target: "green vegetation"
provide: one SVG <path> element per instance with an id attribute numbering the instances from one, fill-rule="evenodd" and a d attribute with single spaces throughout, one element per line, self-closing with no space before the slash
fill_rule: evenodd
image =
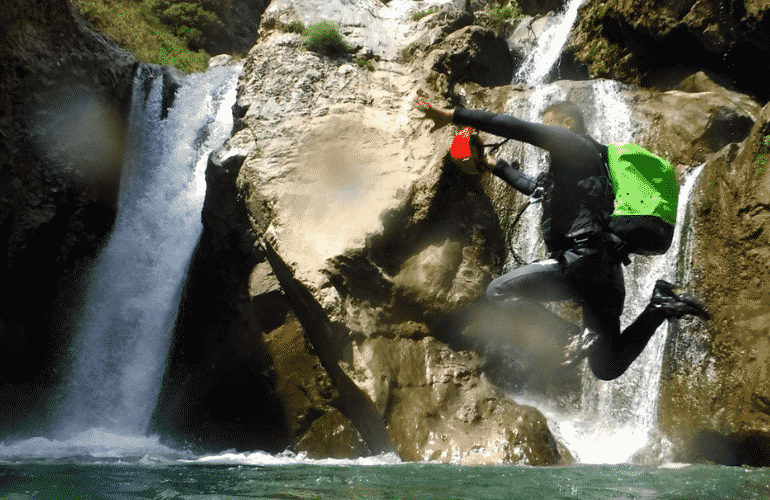
<path id="1" fill-rule="evenodd" d="M 226 26 L 230 26 L 231 1 L 226 0 L 147 0 L 143 2 L 151 5 L 153 11 L 163 23 L 171 29 L 173 33 L 184 40 L 192 50 L 197 50 L 209 47 L 222 39 L 222 34 L 226 32 Z"/>
<path id="2" fill-rule="evenodd" d="M 485 11 L 491 22 L 497 29 L 501 29 L 507 22 L 518 19 L 523 15 L 521 10 L 517 3 L 513 0 L 506 5 L 486 6 Z"/>
<path id="3" fill-rule="evenodd" d="M 770 134 L 763 137 L 758 151 L 754 155 L 754 175 L 757 176 L 763 174 L 767 168 L 768 153 L 770 153 Z"/>
<path id="4" fill-rule="evenodd" d="M 440 9 L 434 7 L 428 9 L 419 11 L 412 14 L 412 19 L 413 21 L 417 21 L 431 14 L 438 12 L 439 10 Z"/>
<path id="5" fill-rule="evenodd" d="M 185 38 L 176 34 L 173 29 L 163 23 L 155 12 L 151 1 L 139 2 L 131 0 L 73 0 L 74 4 L 82 16 L 86 19 L 98 30 L 113 37 L 119 45 L 133 52 L 139 61 L 176 67 L 184 72 L 201 72 L 206 70 L 209 54 L 200 49 L 192 50 L 188 45 Z"/>
<path id="6" fill-rule="evenodd" d="M 599 38 L 594 40 L 591 44 L 588 52 L 589 70 L 593 75 L 606 74 L 609 70 L 609 65 L 619 60 L 622 54 L 621 47 L 617 44 L 610 42 L 603 38 Z"/>
<path id="7" fill-rule="evenodd" d="M 329 55 L 349 53 L 353 50 L 341 34 L 336 24 L 330 21 L 322 21 L 310 25 L 304 30 L 305 42 L 305 47 L 309 50 Z"/>
<path id="8" fill-rule="evenodd" d="M 298 20 L 294 20 L 282 26 L 284 31 L 293 33 L 304 34 L 306 28 L 305 27 L 304 23 Z"/>
<path id="9" fill-rule="evenodd" d="M 359 57 L 358 57 L 356 58 L 355 59 L 355 63 L 360 67 L 365 69 L 369 71 L 374 71 L 374 67 L 372 61 L 368 59 Z"/>
<path id="10" fill-rule="evenodd" d="M 407 63 L 414 59 L 414 57 L 418 48 L 418 44 L 416 42 L 412 42 L 407 46 L 402 49 L 401 54 L 401 62 Z"/>

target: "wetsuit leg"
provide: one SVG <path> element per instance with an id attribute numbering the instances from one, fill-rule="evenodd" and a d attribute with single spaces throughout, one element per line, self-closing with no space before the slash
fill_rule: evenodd
<path id="1" fill-rule="evenodd" d="M 489 284 L 486 291 L 487 298 L 493 301 L 508 299 L 526 299 L 540 302 L 566 300 L 574 297 L 575 292 L 570 284 L 565 278 L 558 261 L 554 259 L 547 259 L 523 266 L 500 276 Z"/>
<path id="2" fill-rule="evenodd" d="M 486 312 L 488 318 L 496 318 L 494 308 L 505 313 L 495 323 L 506 323 L 495 328 L 487 319 L 488 332 L 496 331 L 498 333 L 489 336 L 498 336 L 502 339 L 514 340 L 521 353 L 528 353 L 531 365 L 543 368 L 558 366 L 561 361 L 562 351 L 571 336 L 579 334 L 580 330 L 579 326 L 564 319 L 546 308 L 538 302 L 561 301 L 576 298 L 575 290 L 566 279 L 559 262 L 554 259 L 547 259 L 523 266 L 499 277 L 489 284 L 486 294 L 488 302 L 497 303 L 492 306 L 493 311 Z"/>
<path id="3" fill-rule="evenodd" d="M 649 306 L 619 335 L 601 335 L 596 349 L 589 358 L 590 367 L 597 378 L 604 380 L 612 380 L 623 374 L 630 365 L 641 353 L 654 333 L 666 318 L 665 313 L 658 309 Z M 591 318 L 586 326 L 601 331 L 609 331 L 619 327 L 619 317 L 613 318 L 603 314 L 588 313 Z M 584 319 L 586 313 L 584 308 Z"/>
<path id="4" fill-rule="evenodd" d="M 574 279 L 582 278 L 584 284 L 583 320 L 585 328 L 599 334 L 598 340 L 589 357 L 589 364 L 595 376 L 602 380 L 611 380 L 621 376 L 643 350 L 654 333 L 666 318 L 664 312 L 649 305 L 633 323 L 620 333 L 620 316 L 622 312 L 625 293 L 621 265 L 610 262 L 606 252 L 601 252 L 601 256 L 586 260 L 580 276 L 575 272 L 570 276 Z M 593 276 L 588 276 L 590 269 L 595 266 Z"/>

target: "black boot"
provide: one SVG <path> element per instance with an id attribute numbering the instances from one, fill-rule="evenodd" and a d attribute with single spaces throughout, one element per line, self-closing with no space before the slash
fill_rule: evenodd
<path id="1" fill-rule="evenodd" d="M 669 318 L 673 317 L 680 318 L 686 315 L 695 315 L 704 319 L 710 319 L 710 315 L 707 311 L 705 306 L 701 301 L 691 294 L 663 280 L 657 280 L 653 293 L 651 301 L 651 305 L 664 311 Z"/>

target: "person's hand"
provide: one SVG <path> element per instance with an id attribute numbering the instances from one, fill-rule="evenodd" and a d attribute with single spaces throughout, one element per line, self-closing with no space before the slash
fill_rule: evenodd
<path id="1" fill-rule="evenodd" d="M 424 113 L 424 118 L 432 119 L 434 126 L 431 130 L 431 132 L 452 123 L 453 115 L 453 110 L 441 110 L 434 107 L 426 100 L 423 98 L 417 98 L 417 108 Z"/>

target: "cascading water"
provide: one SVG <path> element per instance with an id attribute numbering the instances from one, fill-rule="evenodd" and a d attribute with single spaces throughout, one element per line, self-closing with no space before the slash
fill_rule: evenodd
<path id="1" fill-rule="evenodd" d="M 137 72 L 134 83 L 128 136 L 115 225 L 107 243 L 101 251 L 89 276 L 84 309 L 80 316 L 76 338 L 71 349 L 72 363 L 53 434 L 59 438 L 69 438 L 97 430 L 127 436 L 144 435 L 156 401 L 188 264 L 202 229 L 200 214 L 205 193 L 205 168 L 209 153 L 224 143 L 232 129 L 232 111 L 239 68 L 216 68 L 186 77 L 177 91 L 174 104 L 162 120 L 163 78 L 160 66 L 143 65 Z"/>
<path id="2" fill-rule="evenodd" d="M 577 17 L 578 10 L 585 0 L 570 0 L 561 13 L 552 19 L 551 24 L 538 39 L 535 47 L 527 56 L 514 76 L 514 82 L 520 82 L 535 85 L 540 83 L 544 80 L 559 57 L 563 46 L 567 40 L 572 27 Z"/>
<path id="3" fill-rule="evenodd" d="M 615 463 L 625 461 L 647 442 L 649 434 L 656 422 L 658 393 L 663 352 L 669 323 L 663 323 L 639 357 L 620 378 L 606 383 L 595 378 L 585 366 L 583 376 L 580 414 L 572 423 L 571 429 L 562 435 L 582 461 L 594 463 Z M 626 285 L 626 300 L 621 321 L 621 329 L 630 324 L 647 305 L 656 279 L 675 280 L 677 262 L 682 242 L 681 236 L 691 191 L 698 176 L 690 171 L 679 193 L 678 217 L 672 246 L 665 255 L 651 257 L 633 256 L 632 264 L 624 269 Z M 594 84 L 594 100 L 597 116 L 603 117 L 602 127 L 592 127 L 590 134 L 602 143 L 633 141 L 633 126 L 630 120 L 630 111 L 619 95 L 617 82 L 604 81 Z"/>
<path id="4" fill-rule="evenodd" d="M 642 354 L 629 368 L 623 376 L 612 382 L 598 381 L 584 363 L 580 408 L 570 415 L 532 394 L 519 394 L 514 396 L 519 402 L 529 402 L 544 411 L 555 433 L 583 462 L 600 463 L 616 463 L 628 460 L 634 452 L 644 445 L 655 424 L 661 364 L 668 324 L 659 329 Z M 582 0 L 572 0 L 560 15 L 556 16 L 516 74 L 514 81 L 536 85 L 528 103 L 513 99 L 507 103 L 505 112 L 532 121 L 539 121 L 545 105 L 565 98 L 565 91 L 557 84 L 541 85 L 557 60 L 574 22 Z M 656 279 L 675 280 L 675 267 L 680 249 L 682 223 L 692 187 L 697 177 L 690 172 L 680 193 L 678 222 L 672 246 L 666 255 L 654 257 L 634 257 L 632 265 L 624 269 L 626 281 L 626 302 L 621 320 L 622 328 L 630 324 L 648 303 Z M 602 118 L 589 127 L 589 134 L 602 143 L 634 141 L 634 129 L 630 110 L 620 96 L 618 83 L 610 80 L 591 81 L 595 116 Z M 504 268 L 505 272 L 524 263 L 545 257 L 545 248 L 538 230 L 541 208 L 530 208 L 525 211 L 512 238 L 512 252 Z M 521 168 L 528 175 L 533 176 L 545 170 L 545 152 L 530 145 L 523 145 Z M 506 156 L 515 156 L 511 145 L 500 152 Z"/>

